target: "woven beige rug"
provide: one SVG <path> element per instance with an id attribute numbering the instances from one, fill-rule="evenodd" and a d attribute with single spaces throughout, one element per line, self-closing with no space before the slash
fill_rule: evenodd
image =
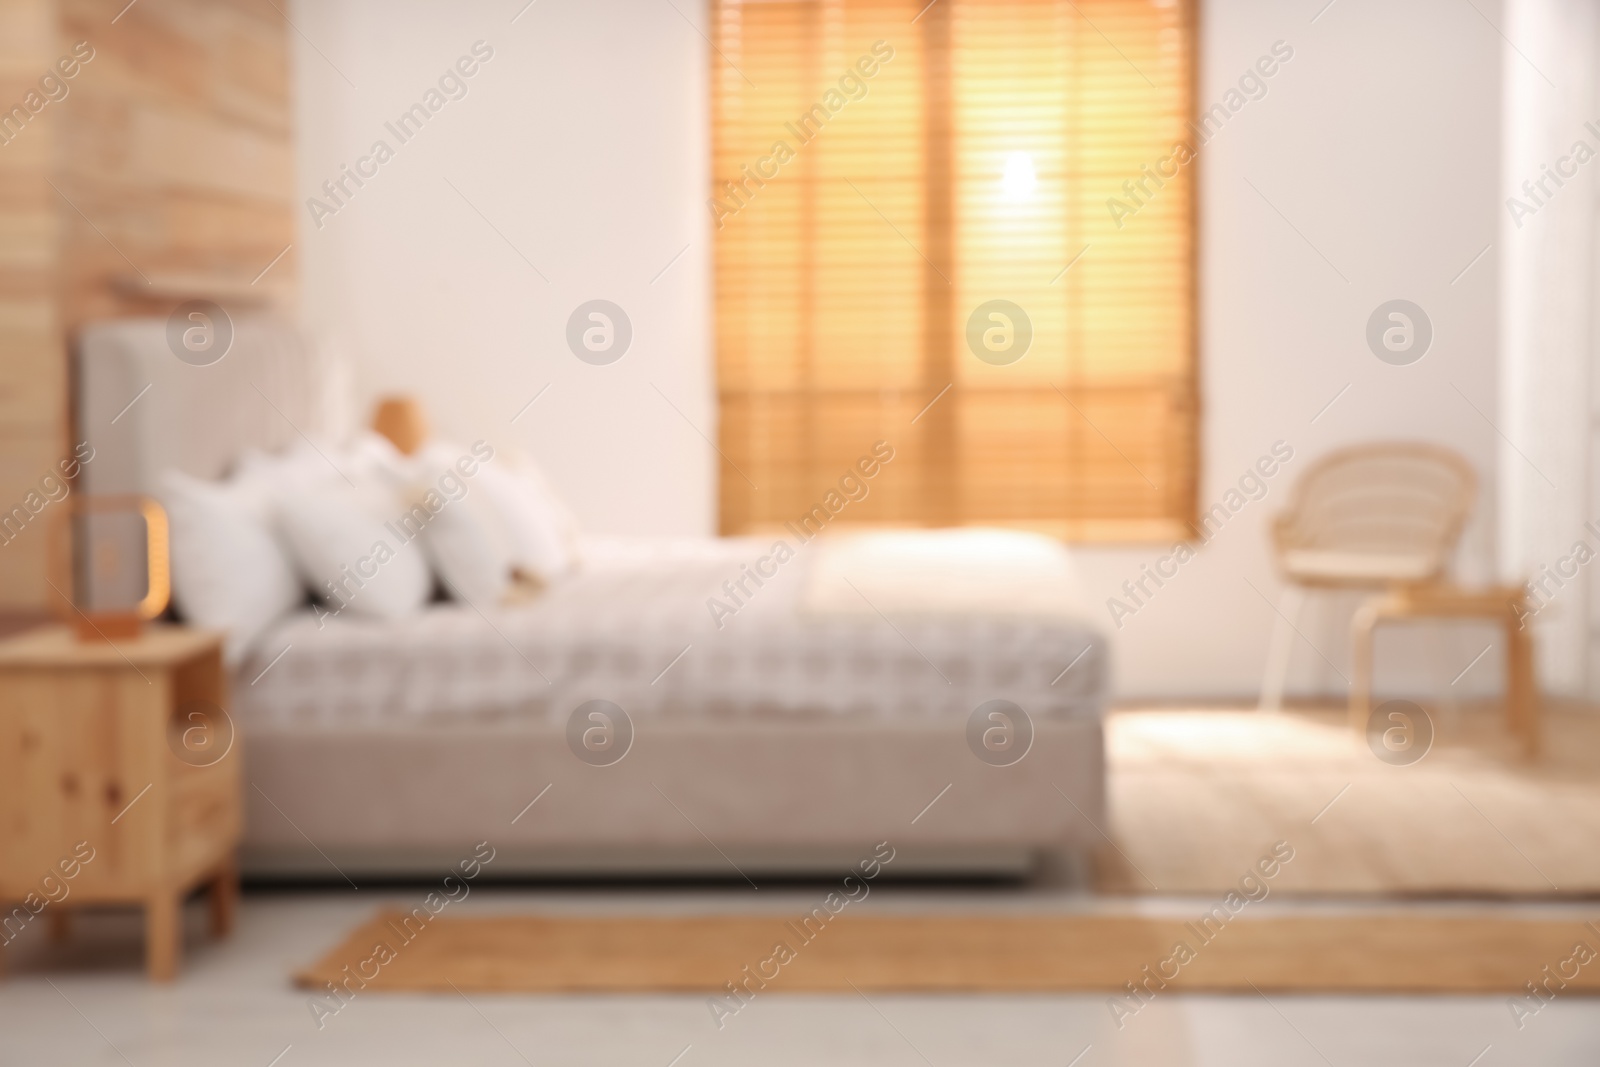
<path id="1" fill-rule="evenodd" d="M 1238 882 L 1271 842 L 1287 841 L 1296 854 L 1275 882 L 1274 891 L 1305 894 L 1574 896 L 1600 895 L 1600 714 L 1547 714 L 1545 755 L 1535 763 L 1520 762 L 1498 719 L 1487 711 L 1435 717 L 1441 735 L 1423 759 L 1406 767 L 1384 763 L 1346 727 L 1342 713 L 1181 710 L 1114 712 L 1107 719 L 1109 837 L 1116 843 L 1099 857 L 1097 888 L 1104 893 L 1180 894 L 1224 891 Z"/>
<path id="2" fill-rule="evenodd" d="M 1564 996 L 1600 992 L 1600 969 L 1572 958 L 1576 942 L 1600 943 L 1600 928 L 1579 920 L 1528 920 L 1480 910 L 1471 914 L 1435 915 L 1370 913 L 1256 918 L 1245 912 L 1201 930 L 1195 920 L 1111 914 L 1004 916 L 976 914 L 842 915 L 810 929 L 798 926 L 799 915 L 706 915 L 679 917 L 443 916 L 404 928 L 404 912 L 379 913 L 296 978 L 297 984 L 323 994 L 325 1012 L 366 990 L 446 993 L 679 992 L 727 996 L 731 984 L 743 989 L 727 1008 L 764 992 L 958 991 L 1125 991 L 1129 981 L 1175 991 L 1521 992 L 1547 966 L 1565 966 Z"/>

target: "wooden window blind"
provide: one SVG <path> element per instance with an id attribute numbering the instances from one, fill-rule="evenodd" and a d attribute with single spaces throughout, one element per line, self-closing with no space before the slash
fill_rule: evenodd
<path id="1" fill-rule="evenodd" d="M 811 511 L 880 439 L 895 452 L 840 521 L 929 525 L 998 524 L 1093 541 L 1188 536 L 1194 515 L 1197 419 L 1194 300 L 1194 162 L 1174 157 L 1174 145 L 1192 142 L 1192 0 L 934 0 L 713 0 L 712 77 L 715 248 L 721 528 L 730 535 L 779 526 Z M 1032 327 L 1025 355 L 978 358 L 985 328 L 1002 348 Z"/>

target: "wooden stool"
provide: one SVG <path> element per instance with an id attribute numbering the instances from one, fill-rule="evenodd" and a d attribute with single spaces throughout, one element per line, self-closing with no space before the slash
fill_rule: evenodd
<path id="1" fill-rule="evenodd" d="M 1368 600 L 1356 613 L 1352 623 L 1352 649 L 1353 671 L 1349 711 L 1351 727 L 1364 735 L 1370 713 L 1373 631 L 1381 621 L 1420 618 L 1480 618 L 1500 621 L 1505 629 L 1507 673 L 1507 724 L 1521 738 L 1525 759 L 1537 756 L 1540 740 L 1538 697 L 1535 684 L 1530 633 L 1521 624 L 1526 611 L 1524 588 L 1513 586 L 1498 586 L 1469 590 L 1442 582 L 1402 587 Z"/>

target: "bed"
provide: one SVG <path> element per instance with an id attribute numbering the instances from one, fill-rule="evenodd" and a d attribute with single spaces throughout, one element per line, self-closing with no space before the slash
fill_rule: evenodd
<path id="1" fill-rule="evenodd" d="M 1044 857 L 1065 862 L 1101 840 L 1104 798 L 1101 720 L 1108 674 L 1106 641 L 1087 618 L 1064 549 L 1040 537 L 1005 531 L 873 531 L 798 541 L 794 536 L 690 540 L 585 539 L 580 568 L 523 603 L 476 606 L 445 600 L 401 621 L 330 618 L 308 607 L 279 620 L 235 669 L 230 693 L 247 783 L 244 869 L 257 876 L 362 877 L 427 873 L 484 839 L 495 845 L 497 874 L 709 874 L 748 879 L 850 863 L 881 840 L 894 844 L 897 872 L 1020 874 Z M 331 373 L 292 328 L 267 316 L 239 316 L 228 356 L 203 368 L 173 358 L 160 320 L 126 320 L 90 326 L 78 343 L 77 427 L 97 455 L 83 470 L 80 491 L 152 493 L 163 468 L 214 479 L 242 452 L 340 432 Z M 761 583 L 730 587 L 782 538 L 791 552 Z"/>

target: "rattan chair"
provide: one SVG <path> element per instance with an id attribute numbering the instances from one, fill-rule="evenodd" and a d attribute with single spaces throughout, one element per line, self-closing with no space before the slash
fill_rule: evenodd
<path id="1" fill-rule="evenodd" d="M 1476 477 L 1465 459 L 1451 450 L 1421 442 L 1384 442 L 1343 449 L 1321 458 L 1297 482 L 1286 509 L 1276 517 L 1272 532 L 1277 565 L 1286 584 L 1269 647 L 1259 707 L 1275 711 L 1281 704 L 1296 624 L 1308 588 L 1388 591 L 1442 582 L 1476 495 Z"/>

